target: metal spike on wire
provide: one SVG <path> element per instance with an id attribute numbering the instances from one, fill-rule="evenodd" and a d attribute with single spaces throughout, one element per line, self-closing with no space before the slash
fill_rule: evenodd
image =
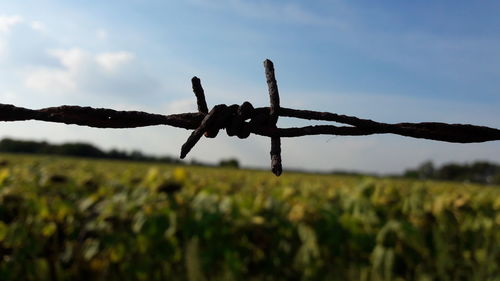
<path id="1" fill-rule="evenodd" d="M 118 111 L 109 109 L 73 106 L 67 106 L 53 107 L 35 110 L 0 103 L 0 121 L 18 121 L 35 120 L 102 128 L 132 128 L 157 125 L 165 125 L 194 130 L 182 146 L 180 158 L 184 158 L 202 137 L 215 138 L 221 129 L 225 129 L 228 136 L 236 136 L 243 139 L 252 134 L 271 137 L 271 170 L 277 177 L 282 173 L 281 154 L 281 138 L 324 134 L 328 135 L 361 136 L 376 134 L 394 134 L 411 137 L 456 143 L 473 143 L 500 140 L 500 129 L 464 124 L 450 124 L 434 122 L 388 124 L 351 116 L 341 115 L 334 113 L 292 109 L 280 107 L 280 101 L 273 63 L 269 60 L 264 61 L 265 74 L 269 91 L 270 107 L 254 108 L 250 102 L 246 101 L 239 105 L 216 105 L 209 112 L 200 78 L 192 77 L 192 88 L 197 100 L 198 112 L 167 115 L 155 114 L 136 111 Z M 276 124 L 279 116 L 313 120 L 329 121 L 350 125 L 348 126 L 322 125 L 286 128 L 278 128 Z"/>
<path id="2" fill-rule="evenodd" d="M 269 127 L 276 128 L 277 121 L 279 116 L 280 104 L 277 82 L 275 78 L 274 70 L 274 66 L 272 62 L 268 59 L 264 60 L 265 73 L 269 91 L 270 100 Z M 271 157 L 271 170 L 276 176 L 280 176 L 282 172 L 281 155 L 281 141 L 279 136 L 275 137 L 271 137 L 271 149 L 270 153 Z"/>

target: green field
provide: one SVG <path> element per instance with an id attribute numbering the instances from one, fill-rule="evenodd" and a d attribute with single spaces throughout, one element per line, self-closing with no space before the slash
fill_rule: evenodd
<path id="1" fill-rule="evenodd" d="M 112 161 L 86 160 L 65 158 L 0 155 L 0 280 L 306 280 L 478 280 L 500 280 L 500 187 L 451 183 L 289 173 L 277 178 L 268 171 L 252 171 Z"/>

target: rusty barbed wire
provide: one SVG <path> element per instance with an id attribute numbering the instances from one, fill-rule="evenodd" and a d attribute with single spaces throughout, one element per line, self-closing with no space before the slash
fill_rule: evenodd
<path id="1" fill-rule="evenodd" d="M 473 143 L 500 140 L 500 129 L 466 124 L 452 124 L 433 122 L 388 124 L 352 116 L 340 115 L 335 113 L 293 109 L 280 107 L 278 89 L 274 71 L 274 64 L 269 60 L 265 60 L 264 64 L 270 99 L 270 107 L 254 108 L 250 102 L 246 101 L 240 105 L 216 105 L 209 112 L 200 78 L 192 77 L 192 87 L 197 100 L 198 112 L 167 115 L 149 113 L 137 111 L 119 111 L 110 109 L 74 106 L 66 106 L 52 107 L 35 110 L 7 104 L 0 104 L 0 121 L 20 121 L 35 120 L 101 128 L 132 128 L 159 125 L 166 125 L 181 128 L 194 130 L 182 146 L 180 158 L 184 158 L 202 137 L 215 138 L 221 129 L 225 129 L 228 136 L 236 136 L 242 139 L 254 134 L 271 138 L 271 171 L 278 176 L 282 173 L 281 154 L 281 138 L 324 134 L 329 135 L 356 136 L 363 136 L 375 134 L 395 134 L 409 137 L 456 143 Z M 329 121 L 351 126 L 319 125 L 285 128 L 277 128 L 276 123 L 280 116 L 310 120 Z"/>

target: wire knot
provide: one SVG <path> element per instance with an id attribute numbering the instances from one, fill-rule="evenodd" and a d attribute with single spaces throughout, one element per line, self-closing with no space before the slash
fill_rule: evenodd
<path id="1" fill-rule="evenodd" d="M 253 105 L 247 101 L 240 105 L 233 104 L 230 107 L 223 104 L 215 106 L 205 117 L 206 119 L 206 127 L 202 127 L 200 123 L 201 130 L 205 130 L 204 135 L 209 138 L 215 138 L 220 130 L 225 129 L 228 136 L 236 136 L 241 139 L 247 138 L 251 132 L 251 128 L 261 125 L 265 123 L 266 117 L 264 112 L 259 113 L 255 111 Z"/>
<path id="2" fill-rule="evenodd" d="M 203 135 L 208 138 L 215 138 L 221 129 L 225 129 L 228 136 L 236 136 L 241 139 L 247 138 L 251 133 L 253 129 L 264 126 L 267 126 L 269 118 L 269 113 L 263 110 L 257 111 L 250 102 L 246 101 L 240 105 L 235 104 L 228 106 L 224 104 L 216 105 L 206 115 L 198 127 L 192 133 L 181 149 L 181 158 L 184 158 L 187 154 L 201 138 Z"/>
<path id="3" fill-rule="evenodd" d="M 194 76 L 192 80 L 193 91 L 197 99 L 198 109 L 199 113 L 205 114 L 203 119 L 199 126 L 192 133 L 182 147 L 180 157 L 183 159 L 200 139 L 204 135 L 208 138 L 215 138 L 221 129 L 225 129 L 228 136 L 236 136 L 241 139 L 247 138 L 253 130 L 266 128 L 275 129 L 279 114 L 279 97 L 276 79 L 275 79 L 273 63 L 269 60 L 264 61 L 265 72 L 269 90 L 270 102 L 270 106 L 269 111 L 257 111 L 250 102 L 246 101 L 240 105 L 234 104 L 230 106 L 222 104 L 214 106 L 209 113 L 200 79 Z M 281 157 L 280 137 L 271 137 L 271 169 L 275 175 L 279 176 L 282 172 Z"/>

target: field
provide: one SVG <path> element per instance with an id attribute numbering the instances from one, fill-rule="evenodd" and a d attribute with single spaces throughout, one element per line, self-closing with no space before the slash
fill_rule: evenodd
<path id="1" fill-rule="evenodd" d="M 500 280 L 500 187 L 454 183 L 288 173 L 277 179 L 270 172 L 110 161 L 86 160 L 65 158 L 0 155 L 0 280 L 7 280 L 272 280 L 478 280 Z"/>

